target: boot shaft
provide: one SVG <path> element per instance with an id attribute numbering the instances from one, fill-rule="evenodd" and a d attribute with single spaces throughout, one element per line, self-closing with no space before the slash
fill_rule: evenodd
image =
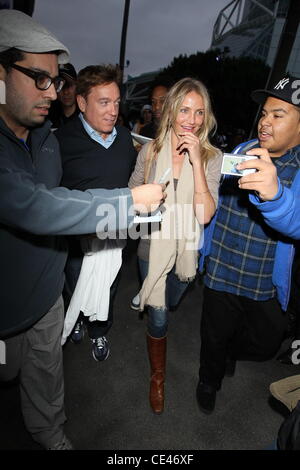
<path id="1" fill-rule="evenodd" d="M 149 335 L 147 335 L 147 343 L 148 353 L 151 369 L 151 374 L 156 372 L 160 372 L 165 373 L 166 363 L 166 355 L 167 337 L 157 338 L 152 337 Z"/>
<path id="2" fill-rule="evenodd" d="M 166 337 L 160 338 L 154 338 L 147 334 L 147 343 L 149 359 L 151 368 L 150 391 L 149 395 L 150 405 L 152 409 L 155 414 L 162 414 L 164 407 L 164 384 L 165 378 L 166 356 L 166 346 L 167 344 Z"/>

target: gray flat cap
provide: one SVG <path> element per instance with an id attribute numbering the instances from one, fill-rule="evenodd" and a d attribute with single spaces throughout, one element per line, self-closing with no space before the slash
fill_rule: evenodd
<path id="1" fill-rule="evenodd" d="M 7 50 L 11 48 L 16 48 L 22 51 L 32 53 L 41 53 L 58 51 L 58 63 L 63 64 L 69 62 L 70 52 L 63 44 L 56 39 L 56 37 L 42 26 L 36 22 L 29 16 L 17 10 L 7 9 L 0 9 L 0 52 Z"/>

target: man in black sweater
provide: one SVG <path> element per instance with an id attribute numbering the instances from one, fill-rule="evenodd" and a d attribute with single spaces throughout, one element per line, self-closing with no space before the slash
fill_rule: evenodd
<path id="1" fill-rule="evenodd" d="M 99 187 L 109 189 L 113 189 L 126 186 L 135 164 L 136 154 L 129 131 L 124 126 L 115 126 L 119 111 L 120 99 L 119 85 L 120 81 L 120 72 L 117 67 L 110 65 L 94 65 L 85 68 L 79 72 L 77 82 L 77 101 L 81 112 L 78 117 L 60 127 L 56 134 L 60 144 L 63 170 L 62 185 L 70 189 L 76 189 L 85 190 Z M 88 333 L 92 343 L 92 354 L 95 360 L 100 361 L 106 360 L 110 352 L 106 336 L 113 323 L 113 301 L 116 291 L 119 275 L 118 275 L 112 285 L 110 291 L 110 304 L 107 319 L 90 321 L 86 322 Z M 69 236 L 69 255 L 66 267 L 65 299 L 68 304 L 75 289 L 80 273 L 83 257 L 79 238 Z M 82 340 L 84 333 L 84 326 L 83 315 L 81 314 L 71 334 L 71 339 L 74 343 L 78 343 Z M 101 317 L 106 318 L 106 314 L 102 313 Z"/>

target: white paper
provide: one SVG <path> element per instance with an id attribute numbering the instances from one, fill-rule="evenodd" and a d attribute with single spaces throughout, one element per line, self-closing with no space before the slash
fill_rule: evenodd
<path id="1" fill-rule="evenodd" d="M 142 223 L 148 223 L 157 222 L 161 222 L 162 218 L 162 214 L 161 211 L 159 211 L 154 214 L 148 215 L 150 216 L 144 215 L 136 215 L 134 218 L 134 222 L 135 224 Z"/>
<path id="2" fill-rule="evenodd" d="M 145 144 L 153 140 L 152 138 L 149 138 L 142 135 L 137 134 L 133 132 L 131 132 L 131 135 L 135 141 L 136 140 L 139 144 Z"/>

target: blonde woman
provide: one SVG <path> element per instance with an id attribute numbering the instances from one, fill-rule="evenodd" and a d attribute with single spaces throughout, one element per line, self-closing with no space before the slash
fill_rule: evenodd
<path id="1" fill-rule="evenodd" d="M 216 125 L 207 89 L 200 81 L 190 78 L 184 78 L 175 84 L 169 91 L 164 105 L 156 139 L 143 147 L 139 154 L 135 168 L 129 182 L 130 189 L 145 182 L 159 181 L 169 168 L 169 183 L 166 188 L 167 198 L 163 206 L 163 220 L 158 231 L 153 231 L 149 238 L 141 238 L 138 250 L 138 260 L 143 285 L 139 294 L 141 311 L 146 304 L 148 308 L 147 343 L 151 371 L 150 394 L 150 404 L 153 411 L 158 414 L 162 412 L 164 407 L 164 389 L 168 320 L 168 310 L 177 305 L 188 285 L 196 276 L 198 249 L 202 226 L 210 221 L 216 210 L 220 176 L 221 154 L 209 141 L 209 134 Z"/>

